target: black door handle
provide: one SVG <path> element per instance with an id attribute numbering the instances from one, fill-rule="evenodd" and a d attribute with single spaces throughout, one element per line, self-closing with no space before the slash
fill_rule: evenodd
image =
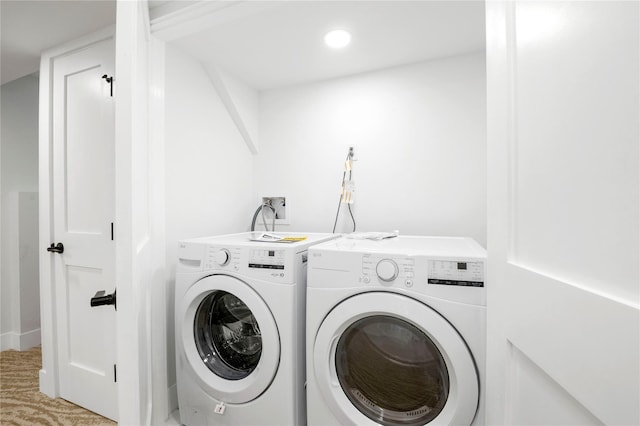
<path id="1" fill-rule="evenodd" d="M 60 253 L 60 254 L 64 252 L 64 245 L 60 242 L 56 244 L 58 245 L 54 245 L 54 243 L 51 243 L 51 246 L 47 248 L 48 253 L 49 252 Z"/>
<path id="2" fill-rule="evenodd" d="M 96 293 L 91 299 L 90 304 L 91 307 L 106 305 L 114 305 L 114 307 L 117 311 L 116 296 L 116 290 L 111 294 L 105 295 L 105 291 L 101 290 Z"/>

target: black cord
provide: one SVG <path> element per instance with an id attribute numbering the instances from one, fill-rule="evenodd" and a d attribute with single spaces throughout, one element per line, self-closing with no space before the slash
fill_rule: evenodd
<path id="1" fill-rule="evenodd" d="M 342 194 L 340 194 L 339 199 L 338 206 L 337 210 L 334 224 L 332 233 L 335 233 L 335 231 L 337 223 L 339 213 L 341 205 Z"/>
<path id="2" fill-rule="evenodd" d="M 351 208 L 351 204 L 348 204 L 348 209 L 352 219 L 353 223 L 353 228 L 352 232 L 355 232 L 356 230 L 356 222 L 353 214 Z"/>
<path id="3" fill-rule="evenodd" d="M 351 203 L 348 203 L 348 208 L 353 224 L 353 228 L 352 232 L 355 232 L 356 230 L 356 222 L 353 213 L 351 209 Z M 349 173 L 349 179 L 351 182 L 352 175 L 352 171 L 350 168 Z"/>

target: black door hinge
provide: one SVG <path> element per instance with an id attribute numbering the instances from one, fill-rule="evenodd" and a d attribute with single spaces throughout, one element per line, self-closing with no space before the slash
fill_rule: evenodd
<path id="1" fill-rule="evenodd" d="M 105 74 L 101 77 L 106 80 L 106 82 L 110 84 L 110 96 L 113 97 L 113 76 L 107 76 L 107 74 Z"/>
<path id="2" fill-rule="evenodd" d="M 112 221 L 111 226 L 111 239 L 113 242 L 114 238 L 114 224 Z"/>
<path id="3" fill-rule="evenodd" d="M 118 383 L 117 382 L 117 368 L 116 364 L 113 365 L 114 373 L 114 382 Z"/>

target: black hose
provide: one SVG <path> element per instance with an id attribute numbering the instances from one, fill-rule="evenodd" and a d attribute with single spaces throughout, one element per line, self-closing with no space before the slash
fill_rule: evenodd
<path id="1" fill-rule="evenodd" d="M 255 225 L 258 214 L 259 214 L 263 207 L 263 205 L 260 205 L 256 210 L 253 216 L 250 229 L 252 232 L 255 231 Z"/>
<path id="2" fill-rule="evenodd" d="M 256 210 L 254 213 L 251 224 L 251 232 L 255 231 L 255 226 L 258 214 L 266 207 L 270 208 L 272 210 L 274 217 L 274 221 L 276 212 L 274 207 L 268 204 L 261 204 Z M 269 231 L 266 227 L 266 222 L 265 225 L 265 231 Z M 275 228 L 274 224 L 272 228 Z M 272 232 L 276 230 L 272 229 Z"/>
<path id="3" fill-rule="evenodd" d="M 353 214 L 351 208 L 351 204 L 348 204 L 348 210 L 351 216 L 351 218 L 353 222 L 353 228 L 352 232 L 355 232 L 356 230 L 356 222 Z"/>
<path id="4" fill-rule="evenodd" d="M 332 233 L 335 233 L 335 231 L 337 223 L 341 205 L 342 197 L 342 193 L 339 197 L 338 207 L 337 210 L 333 228 Z"/>

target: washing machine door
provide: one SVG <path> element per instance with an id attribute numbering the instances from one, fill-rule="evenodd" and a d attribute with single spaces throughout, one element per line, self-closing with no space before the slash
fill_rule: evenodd
<path id="1" fill-rule="evenodd" d="M 280 353 L 280 340 L 277 327 L 271 311 L 261 297 L 246 283 L 240 279 L 225 275 L 213 275 L 201 279 L 188 290 L 181 305 L 180 315 L 182 319 L 181 340 L 185 357 L 200 385 L 212 396 L 221 401 L 231 403 L 242 403 L 250 401 L 262 394 L 272 382 L 278 368 Z"/>
<path id="2" fill-rule="evenodd" d="M 344 425 L 357 425 L 378 424 L 391 426 L 420 425 L 470 425 L 475 415 L 479 400 L 479 381 L 473 359 L 464 341 L 452 325 L 428 306 L 407 296 L 386 292 L 373 292 L 354 296 L 342 302 L 331 311 L 322 323 L 315 338 L 313 353 L 314 374 L 323 398 L 336 418 Z"/>

